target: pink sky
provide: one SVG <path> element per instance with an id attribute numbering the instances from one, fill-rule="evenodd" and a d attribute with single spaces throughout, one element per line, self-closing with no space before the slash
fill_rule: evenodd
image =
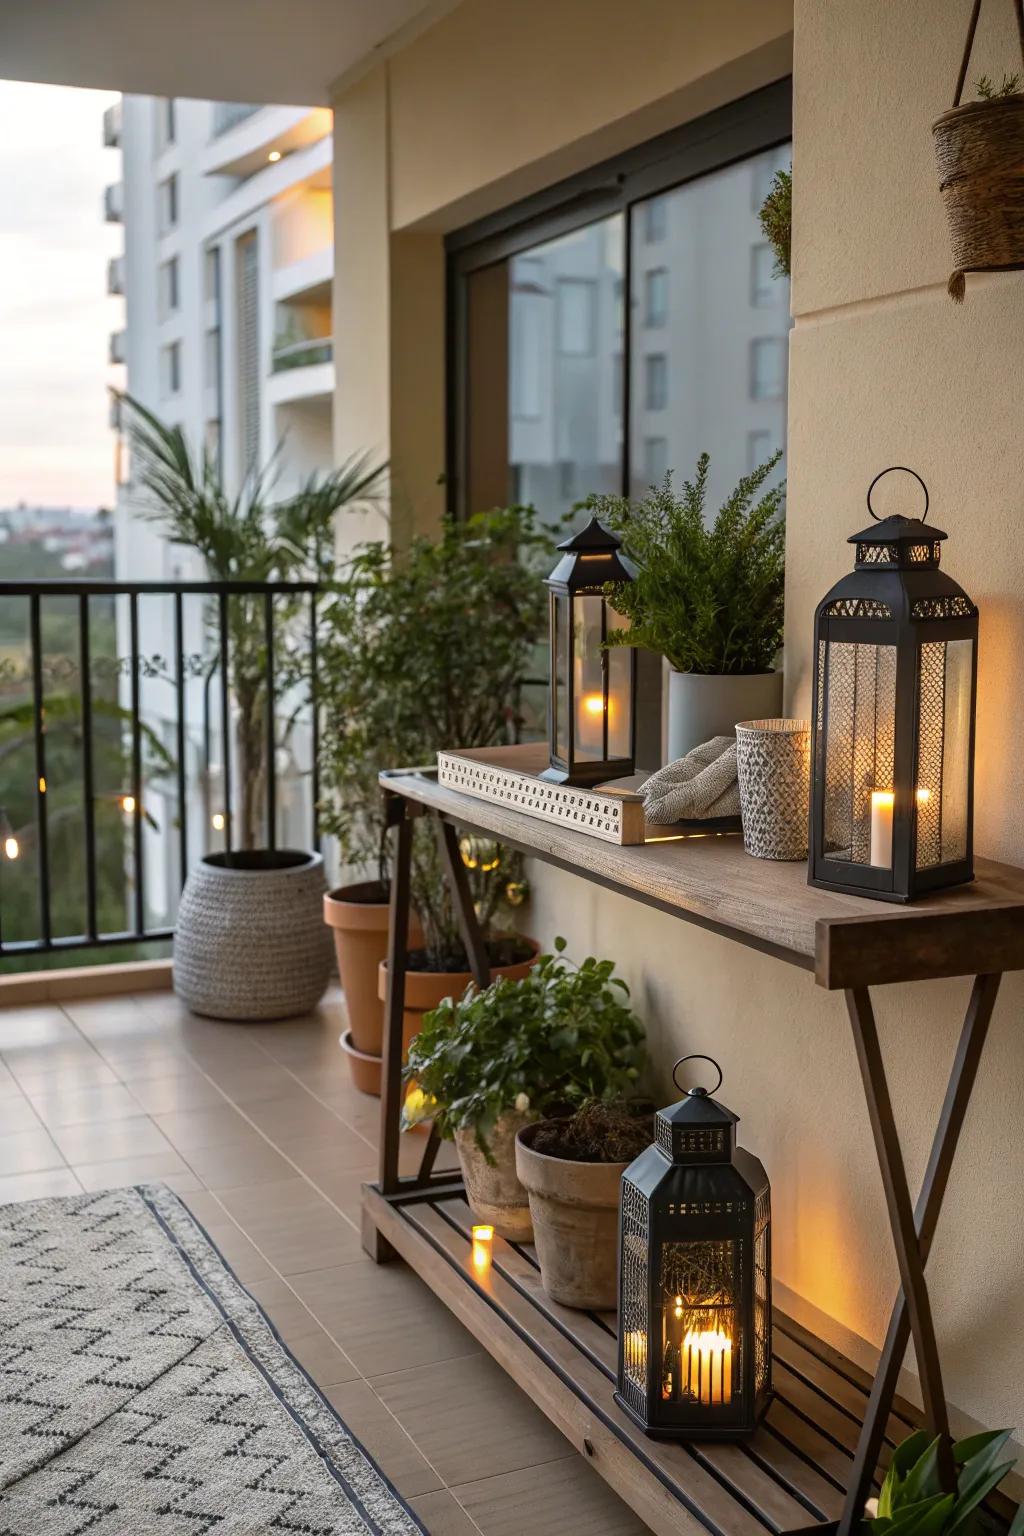
<path id="1" fill-rule="evenodd" d="M 122 249 L 122 229 L 102 221 L 103 185 L 120 179 L 120 152 L 102 148 L 102 113 L 116 97 L 113 93 L 0 81 L 0 508 L 18 503 L 90 507 L 112 504 L 114 439 L 109 427 L 107 385 L 116 375 L 107 362 L 109 332 L 123 325 L 123 301 L 106 295 L 106 260 Z"/>

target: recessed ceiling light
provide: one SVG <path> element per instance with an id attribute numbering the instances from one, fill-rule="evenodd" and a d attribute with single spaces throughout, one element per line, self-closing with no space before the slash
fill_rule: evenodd
<path id="1" fill-rule="evenodd" d="M 281 152 L 278 150 L 271 150 L 268 155 L 268 161 L 271 163 L 275 163 L 282 158 Z"/>

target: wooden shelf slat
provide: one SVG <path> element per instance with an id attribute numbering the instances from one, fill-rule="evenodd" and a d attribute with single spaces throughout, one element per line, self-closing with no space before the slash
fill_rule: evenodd
<path id="1" fill-rule="evenodd" d="M 974 882 L 903 905 L 819 890 L 807 884 L 806 864 L 755 860 L 745 853 L 740 837 L 725 834 L 675 835 L 639 846 L 613 846 L 560 825 L 550 825 L 513 809 L 441 786 L 428 770 L 413 770 L 381 776 L 383 785 L 410 802 L 436 811 L 458 825 L 495 838 L 592 881 L 815 973 L 816 981 L 825 988 L 865 987 L 890 982 L 1024 969 L 1024 869 L 977 858 Z"/>

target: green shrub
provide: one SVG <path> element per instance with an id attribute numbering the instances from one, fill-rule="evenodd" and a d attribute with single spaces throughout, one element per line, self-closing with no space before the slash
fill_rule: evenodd
<path id="1" fill-rule="evenodd" d="M 943 1492 L 938 1472 L 938 1442 L 921 1429 L 907 1438 L 896 1448 L 880 1492 L 876 1517 L 864 1521 L 865 1536 L 948 1536 L 972 1536 L 977 1529 L 979 1505 L 1014 1466 L 1013 1457 L 1001 1463 L 997 1460 L 1012 1431 L 1007 1430 L 978 1433 L 952 1445 L 957 1474 L 956 1492 Z M 1024 1536 L 1024 1505 L 1013 1520 L 1008 1536 Z"/>

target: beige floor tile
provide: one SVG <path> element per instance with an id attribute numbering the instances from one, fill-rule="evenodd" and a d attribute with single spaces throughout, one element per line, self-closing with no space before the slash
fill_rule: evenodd
<path id="1" fill-rule="evenodd" d="M 172 1148 L 153 1120 L 143 1116 L 104 1123 L 83 1124 L 53 1128 L 53 1137 L 67 1161 L 72 1164 L 84 1164 L 121 1159 L 152 1153 L 166 1153 Z"/>
<path id="2" fill-rule="evenodd" d="M 572 1446 L 489 1356 L 478 1354 L 384 1376 L 373 1376 L 371 1384 L 449 1486 L 572 1455 Z"/>
<path id="3" fill-rule="evenodd" d="M 315 1141 L 321 1140 L 343 1151 L 346 1146 L 360 1147 L 365 1144 L 333 1111 L 322 1105 L 307 1091 L 295 1087 L 286 1097 L 249 1103 L 245 1107 L 246 1114 L 269 1138 L 280 1144 L 293 1140 Z"/>
<path id="4" fill-rule="evenodd" d="M 275 1328 L 294 1356 L 322 1390 L 338 1384 L 360 1379 L 360 1373 L 352 1361 L 317 1322 L 285 1281 L 275 1278 L 249 1285 L 250 1292 L 267 1314 Z"/>
<path id="5" fill-rule="evenodd" d="M 387 1475 L 400 1493 L 407 1498 L 442 1489 L 443 1483 L 436 1470 L 431 1467 L 406 1432 L 365 1381 L 354 1381 L 328 1389 L 325 1394 L 351 1432 L 369 1454 L 383 1467 L 387 1467 Z"/>
<path id="6" fill-rule="evenodd" d="M 377 1165 L 374 1160 L 359 1168 L 338 1170 L 320 1169 L 308 1176 L 320 1192 L 345 1214 L 358 1230 L 361 1222 L 362 1185 L 377 1178 Z"/>
<path id="7" fill-rule="evenodd" d="M 479 1352 L 475 1341 L 411 1271 L 398 1263 L 376 1266 L 366 1257 L 345 1266 L 294 1276 L 291 1283 L 298 1295 L 364 1374 L 381 1373 L 446 1360 Z"/>
<path id="8" fill-rule="evenodd" d="M 289 1073 L 277 1064 L 268 1061 L 265 1065 L 211 1064 L 206 1069 L 213 1081 L 226 1097 L 235 1103 L 243 1106 L 269 1099 L 280 1099 L 301 1091 L 300 1087 Z"/>
<path id="9" fill-rule="evenodd" d="M 22 1092 L 21 1087 L 5 1065 L 0 1060 L 0 1103 L 10 1096 L 20 1096 Z"/>
<path id="10" fill-rule="evenodd" d="M 32 1104 L 43 1123 L 51 1127 L 118 1120 L 136 1117 L 140 1114 L 140 1106 L 122 1084 L 102 1084 L 73 1091 L 32 1095 Z"/>
<path id="11" fill-rule="evenodd" d="M 5 1053 L 18 1050 L 38 1050 L 56 1044 L 76 1041 L 80 1038 L 73 1024 L 58 1005 L 43 1004 L 39 1006 L 4 1008 L 0 1011 L 0 1052 Z"/>
<path id="12" fill-rule="evenodd" d="M 218 1211 L 215 1201 L 205 1202 L 206 1191 L 197 1191 L 183 1195 L 184 1202 L 194 1214 L 206 1233 L 243 1285 L 275 1279 L 274 1271 L 255 1246 L 222 1209 Z"/>
<path id="13" fill-rule="evenodd" d="M 16 1094 L 12 1094 L 0 1099 L 0 1136 L 9 1135 L 19 1131 L 40 1129 L 41 1120 L 31 1101 L 18 1090 Z"/>
<path id="14" fill-rule="evenodd" d="M 199 1181 L 178 1153 L 168 1147 L 165 1151 L 84 1164 L 74 1164 L 73 1169 L 85 1188 L 91 1190 L 121 1187 L 137 1184 L 167 1182 L 178 1179 L 189 1181 L 199 1188 Z"/>
<path id="15" fill-rule="evenodd" d="M 584 1460 L 573 1452 L 571 1459 L 540 1465 L 454 1487 L 454 1495 L 482 1533 L 487 1536 L 564 1536 L 568 1533 L 586 1532 L 586 1536 L 647 1536 L 648 1529 Z"/>
<path id="16" fill-rule="evenodd" d="M 115 1046 L 103 1043 L 100 1054 L 121 1080 L 131 1082 L 178 1077 L 203 1078 L 200 1069 L 182 1046 L 160 1040 L 149 1043 L 139 1042 L 136 1046 L 129 1042 Z"/>
<path id="17" fill-rule="evenodd" d="M 49 1134 L 42 1126 L 18 1131 L 6 1135 L 0 1135 L 0 1176 L 19 1174 L 60 1167 L 64 1165 L 66 1160 Z"/>
<path id="18" fill-rule="evenodd" d="M 222 1204 L 279 1272 L 288 1276 L 344 1264 L 361 1256 L 360 1236 L 350 1222 L 346 1220 L 303 1179 L 296 1179 L 225 1190 L 221 1197 Z"/>
<path id="19" fill-rule="evenodd" d="M 20 1201 L 82 1193 L 82 1186 L 71 1169 L 64 1167 L 59 1167 L 46 1170 L 8 1175 L 0 1178 L 0 1205 Z"/>
<path id="20" fill-rule="evenodd" d="M 203 1109 L 187 1110 L 153 1116 L 156 1124 L 171 1143 L 179 1150 L 186 1153 L 193 1150 L 242 1145 L 258 1140 L 258 1133 L 238 1111 L 222 1100 L 220 1104 Z"/>
<path id="21" fill-rule="evenodd" d="M 479 1536 L 479 1528 L 449 1491 L 443 1491 L 410 1498 L 408 1502 L 431 1536 Z M 567 1528 L 560 1536 L 578 1536 L 571 1528 Z"/>
<path id="22" fill-rule="evenodd" d="M 260 1138 L 237 1145 L 191 1149 L 185 1155 L 185 1160 L 208 1188 L 218 1192 L 250 1184 L 275 1182 L 295 1177 L 296 1169 L 278 1151 Z"/>
<path id="23" fill-rule="evenodd" d="M 139 1107 L 149 1116 L 172 1115 L 225 1106 L 226 1100 L 220 1091 L 196 1068 L 178 1074 L 159 1077 L 144 1077 L 126 1076 L 124 1082 Z"/>
<path id="24" fill-rule="evenodd" d="M 70 1044 L 39 1050 L 11 1052 L 6 1058 L 7 1064 L 26 1095 L 80 1091 L 93 1086 L 116 1083 L 117 1078 L 111 1067 L 83 1041 L 80 1045 Z"/>

